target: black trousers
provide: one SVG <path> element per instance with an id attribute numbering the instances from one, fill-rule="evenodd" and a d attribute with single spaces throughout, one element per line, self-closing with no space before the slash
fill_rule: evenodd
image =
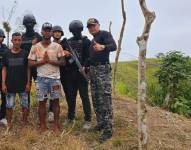
<path id="1" fill-rule="evenodd" d="M 0 119 L 2 119 L 6 117 L 6 93 L 5 95 L 2 91 L 2 74 L 0 73 L 0 85 L 1 99 L 0 113 Z M 2 69 L 0 69 L 0 71 L 1 73 Z"/>
<path id="2" fill-rule="evenodd" d="M 6 95 L 2 93 L 2 90 L 1 92 L 1 99 L 2 103 L 1 101 L 0 112 L 0 120 L 4 118 L 5 118 L 6 114 Z"/>
<path id="3" fill-rule="evenodd" d="M 79 91 L 80 97 L 82 101 L 83 108 L 84 114 L 84 120 L 87 121 L 91 121 L 91 108 L 90 101 L 88 93 L 88 83 L 84 78 L 79 72 L 78 70 L 67 70 L 63 72 L 61 76 L 61 80 L 62 84 L 65 94 L 68 107 L 68 119 L 72 119 L 71 120 L 75 119 L 76 100 L 78 89 Z"/>
<path id="4" fill-rule="evenodd" d="M 34 81 L 36 80 L 37 76 L 37 68 L 36 67 L 32 67 L 31 70 L 31 84 L 32 82 L 32 77 Z M 28 107 L 30 110 L 30 92 L 28 95 L 28 103 L 29 107 Z"/>

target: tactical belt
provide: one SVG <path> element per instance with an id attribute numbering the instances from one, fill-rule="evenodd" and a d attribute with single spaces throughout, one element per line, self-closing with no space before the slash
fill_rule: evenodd
<path id="1" fill-rule="evenodd" d="M 94 62 L 89 64 L 92 66 L 105 65 L 110 64 L 109 62 L 108 62 Z"/>

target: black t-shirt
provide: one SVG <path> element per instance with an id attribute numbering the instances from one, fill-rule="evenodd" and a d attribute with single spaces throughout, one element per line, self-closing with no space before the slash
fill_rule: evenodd
<path id="1" fill-rule="evenodd" d="M 90 63 L 103 62 L 109 62 L 109 56 L 110 52 L 115 51 L 117 48 L 117 46 L 110 32 L 104 31 L 99 31 L 94 37 L 92 41 L 92 43 L 90 47 Z M 95 51 L 93 47 L 94 41 L 100 44 L 105 46 L 105 49 L 103 51 L 97 52 Z"/>
<path id="2" fill-rule="evenodd" d="M 6 80 L 7 90 L 9 93 L 24 92 L 27 82 L 27 70 L 28 58 L 27 60 L 28 53 L 23 50 L 22 50 L 18 53 L 12 53 L 11 50 L 8 50 L 8 51 L 4 53 L 3 60 L 3 66 L 5 66 L 7 70 L 7 75 Z"/>

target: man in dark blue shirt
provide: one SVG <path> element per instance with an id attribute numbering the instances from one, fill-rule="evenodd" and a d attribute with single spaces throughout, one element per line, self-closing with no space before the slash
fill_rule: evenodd
<path id="1" fill-rule="evenodd" d="M 112 77 L 111 70 L 111 66 L 109 60 L 109 56 L 110 52 L 115 51 L 117 48 L 116 44 L 110 32 L 100 30 L 100 26 L 98 20 L 94 18 L 90 18 L 87 23 L 87 27 L 91 35 L 92 34 L 93 35 L 93 39 L 90 48 L 90 70 L 91 88 L 93 105 L 97 120 L 97 126 L 92 130 L 95 131 L 103 131 L 101 136 L 100 137 L 100 142 L 104 142 L 112 137 L 112 121 L 113 117 L 112 112 L 112 108 L 111 87 L 111 81 Z"/>

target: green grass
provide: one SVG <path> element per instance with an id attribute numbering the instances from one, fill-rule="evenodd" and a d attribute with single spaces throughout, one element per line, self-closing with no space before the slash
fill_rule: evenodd
<path id="1" fill-rule="evenodd" d="M 126 62 L 119 62 L 118 67 L 116 81 L 116 91 L 119 95 L 131 97 L 136 99 L 137 98 L 137 94 L 138 76 L 138 61 L 130 61 Z M 151 58 L 146 60 L 147 65 L 146 70 L 146 79 L 147 85 L 152 86 L 156 84 L 157 86 L 157 80 L 155 76 L 154 77 L 155 72 L 159 69 L 160 60 L 159 59 Z M 151 90 L 153 90 L 152 89 L 148 89 Z M 154 86 L 153 88 L 154 91 Z"/>

